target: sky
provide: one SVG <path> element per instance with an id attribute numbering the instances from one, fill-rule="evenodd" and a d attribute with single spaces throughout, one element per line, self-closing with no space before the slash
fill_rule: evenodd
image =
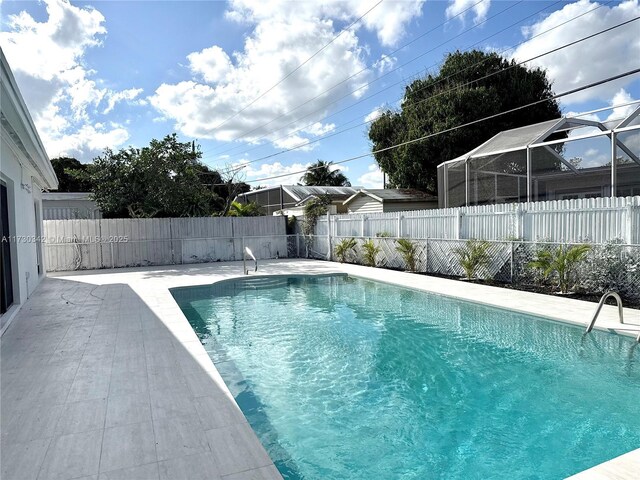
<path id="1" fill-rule="evenodd" d="M 436 72 L 447 52 L 479 48 L 522 61 L 640 15 L 639 0 L 609 1 L 386 0 L 300 1 L 267 0 L 193 1 L 0 1 L 0 42 L 50 158 L 67 155 L 88 163 L 106 149 L 141 147 L 176 131 L 182 141 L 197 141 L 203 153 L 202 162 L 218 170 L 245 164 L 241 176 L 254 186 L 298 183 L 299 172 L 318 159 L 335 162 L 369 153 L 368 124 L 381 110 L 398 108 L 406 85 L 416 78 Z M 640 62 L 640 20 L 595 38 L 527 63 L 546 69 L 557 93 L 636 68 Z M 560 99 L 563 112 L 569 115 L 640 99 L 640 74 Z M 382 175 L 371 155 L 339 166 L 354 186 L 382 189 Z M 623 115 L 630 107 L 589 116 L 603 120 Z M 285 173 L 291 176 L 265 180 Z"/>

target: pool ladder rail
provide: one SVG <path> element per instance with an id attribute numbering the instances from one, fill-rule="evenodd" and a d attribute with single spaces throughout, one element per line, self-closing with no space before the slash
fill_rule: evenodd
<path id="1" fill-rule="evenodd" d="M 245 275 L 249 275 L 249 270 L 247 269 L 246 262 L 247 256 L 249 256 L 254 262 L 254 272 L 258 272 L 258 263 L 256 258 L 249 247 L 245 247 L 244 249 L 243 256 L 243 271 Z"/>
<path id="2" fill-rule="evenodd" d="M 624 325 L 623 310 L 622 300 L 618 293 L 614 291 L 608 291 L 604 294 L 603 294 L 599 302 L 596 310 L 585 332 L 588 333 L 592 330 L 605 302 L 608 298 L 613 297 L 616 301 L 617 306 L 618 310 L 619 322 Z M 620 330 L 638 332 L 638 336 L 636 337 L 636 341 L 640 343 L 640 326 L 626 326 L 628 327 L 613 328 L 616 330 Z"/>

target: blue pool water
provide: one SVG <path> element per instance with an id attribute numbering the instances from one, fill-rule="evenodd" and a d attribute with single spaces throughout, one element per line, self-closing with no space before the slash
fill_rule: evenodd
<path id="1" fill-rule="evenodd" d="M 249 421 L 285 479 L 560 479 L 640 446 L 640 351 L 631 339 L 599 332 L 584 337 L 581 329 L 520 314 L 351 277 L 278 277 L 225 282 L 211 286 L 176 289 L 172 291 Z"/>

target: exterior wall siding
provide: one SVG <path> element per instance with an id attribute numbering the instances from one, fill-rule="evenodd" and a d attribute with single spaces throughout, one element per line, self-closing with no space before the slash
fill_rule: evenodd
<path id="1" fill-rule="evenodd" d="M 364 195 L 360 195 L 357 197 L 347 205 L 347 209 L 349 213 L 383 213 L 383 204 L 380 202 L 368 196 Z"/>

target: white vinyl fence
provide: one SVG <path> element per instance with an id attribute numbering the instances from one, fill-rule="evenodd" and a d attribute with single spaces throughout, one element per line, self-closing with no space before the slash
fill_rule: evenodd
<path id="1" fill-rule="evenodd" d="M 390 213 L 334 215 L 319 219 L 315 231 L 316 236 L 347 237 L 377 237 L 384 236 L 423 239 L 429 238 L 458 240 L 465 239 L 494 240 L 512 240 L 564 242 L 582 242 L 601 243 L 613 240 L 620 240 L 627 244 L 640 244 L 640 196 L 619 198 L 597 198 L 480 206 Z"/>
<path id="2" fill-rule="evenodd" d="M 197 263 L 236 260 L 241 260 L 244 246 L 249 246 L 258 259 L 294 256 L 295 238 L 286 237 L 286 217 L 202 217 L 196 218 L 117 219 L 83 220 L 44 220 L 45 256 L 47 270 L 54 271 Z"/>

